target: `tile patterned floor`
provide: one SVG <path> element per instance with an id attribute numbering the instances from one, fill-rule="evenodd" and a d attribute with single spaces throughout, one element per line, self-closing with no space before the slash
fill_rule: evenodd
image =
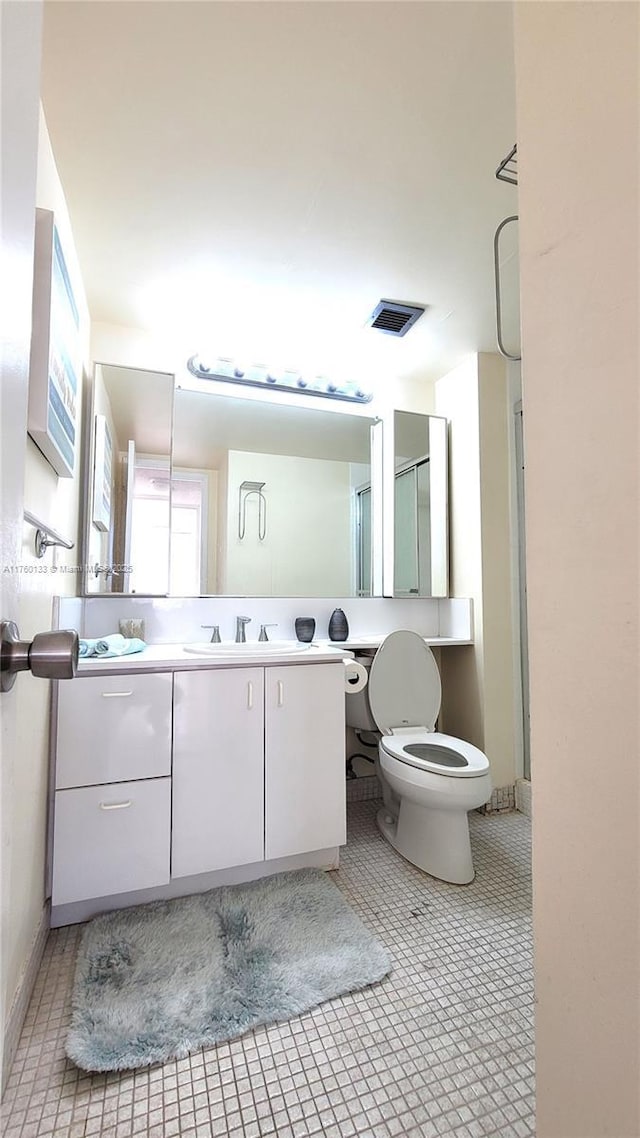
<path id="1" fill-rule="evenodd" d="M 333 1001 L 287 1023 L 253 1031 L 238 1040 L 157 1067 L 115 1075 L 86 1076 L 65 1059 L 63 1051 L 78 927 L 54 931 L 50 937 L 3 1104 L 4 1138 L 70 1138 L 186 1135 L 190 1138 L 306 1138 L 320 1134 L 326 1138 L 483 1138 L 529 1138 L 534 1135 L 533 1014 L 529 867 L 529 820 L 519 813 L 470 817 L 477 877 L 471 886 L 455 887 L 434 881 L 405 863 L 374 829 L 375 801 L 361 801 L 349 804 L 349 842 L 334 878 L 365 923 L 390 947 L 395 962 L 391 976 L 379 985 Z"/>

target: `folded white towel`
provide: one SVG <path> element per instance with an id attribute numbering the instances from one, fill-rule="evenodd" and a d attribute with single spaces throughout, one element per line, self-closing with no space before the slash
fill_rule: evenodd
<path id="1" fill-rule="evenodd" d="M 120 634 L 113 634 L 101 638 L 91 639 L 80 639 L 80 657 L 116 657 L 141 652 L 147 646 L 143 640 L 136 638 L 126 638 Z"/>

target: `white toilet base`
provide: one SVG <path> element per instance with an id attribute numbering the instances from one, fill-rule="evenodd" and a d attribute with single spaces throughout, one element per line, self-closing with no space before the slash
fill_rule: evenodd
<path id="1" fill-rule="evenodd" d="M 385 805 L 377 813 L 376 820 L 378 827 L 385 838 L 399 853 L 415 866 L 437 879 L 456 884 L 467 884 L 473 881 L 475 875 L 472 858 L 467 813 L 433 809 L 402 799 L 399 812 L 396 818 Z"/>
<path id="2" fill-rule="evenodd" d="M 386 801 L 378 823 L 383 834 L 399 853 L 420 869 L 438 879 L 456 884 L 467 884 L 474 880 L 474 873 L 469 834 L 468 812 L 484 804 L 490 798 L 492 786 L 489 770 L 477 777 L 456 777 L 418 769 L 387 753 L 382 742 L 379 749 L 381 783 L 387 782 L 398 805 L 390 809 Z"/>

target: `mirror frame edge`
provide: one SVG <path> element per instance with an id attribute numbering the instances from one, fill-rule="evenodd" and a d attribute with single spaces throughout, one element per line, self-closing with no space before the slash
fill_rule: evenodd
<path id="1" fill-rule="evenodd" d="M 79 596 L 83 598 L 100 594 L 89 591 L 89 570 L 90 532 L 93 494 L 92 474 L 95 457 L 95 443 L 93 426 L 95 410 L 95 374 L 97 363 L 93 362 L 91 373 L 85 372 L 83 379 L 83 429 L 81 495 L 81 502 L 84 513 L 81 528 L 81 567 Z"/>

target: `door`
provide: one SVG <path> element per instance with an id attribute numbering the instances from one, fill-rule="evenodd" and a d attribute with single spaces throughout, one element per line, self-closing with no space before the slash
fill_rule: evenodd
<path id="1" fill-rule="evenodd" d="M 271 859 L 338 846 L 346 842 L 345 712 L 344 668 L 341 661 L 335 664 L 301 665 L 266 668 L 265 690 L 265 858 Z"/>
<path id="2" fill-rule="evenodd" d="M 186 876 L 262 861 L 264 856 L 264 760 L 263 737 L 264 709 L 264 668 L 240 668 L 174 673 L 172 877 Z"/>
<path id="3" fill-rule="evenodd" d="M 395 555 L 394 574 L 394 585 L 395 595 L 404 595 L 419 594 L 418 569 L 418 552 L 416 467 L 412 466 L 395 477 L 394 529 L 395 533 L 394 542 Z"/>
<path id="4" fill-rule="evenodd" d="M 0 431 L 1 473 L 1 535 L 2 571 L 0 578 L 2 620 L 18 621 L 22 578 L 12 567 L 21 565 L 29 355 L 30 345 L 38 131 L 42 5 L 36 0 L 29 4 L 1 3 L 2 143 L 2 279 L 0 305 L 3 338 Z M 25 828 L 25 805 L 16 821 L 18 762 L 16 755 L 20 722 L 29 720 L 28 699 L 18 702 L 19 685 L 34 682 L 22 676 L 12 690 L 0 696 L 2 725 L 1 795 L 2 801 L 2 921 L 0 955 L 2 962 L 0 1042 L 3 1038 L 8 1014 L 35 931 L 30 908 L 34 904 L 19 885 L 14 838 Z M 29 739 L 29 731 L 22 729 L 20 737 Z M 41 816 L 34 796 L 33 812 Z M 20 755 L 22 764 L 28 756 Z"/>

